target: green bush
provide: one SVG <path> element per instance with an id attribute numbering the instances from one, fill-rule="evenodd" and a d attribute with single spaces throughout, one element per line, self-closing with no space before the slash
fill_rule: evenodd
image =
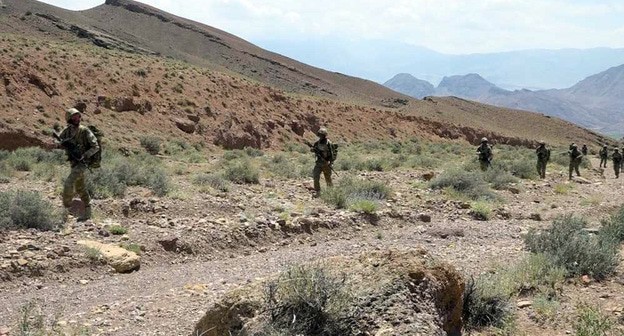
<path id="1" fill-rule="evenodd" d="M 439 176 L 432 180 L 429 184 L 430 187 L 434 189 L 439 189 L 450 188 L 456 192 L 473 200 L 494 200 L 498 198 L 490 189 L 480 173 L 476 172 L 467 171 L 456 168 L 454 169 L 446 170 Z"/>
<path id="2" fill-rule="evenodd" d="M 613 328 L 614 324 L 598 307 L 586 304 L 582 304 L 577 307 L 577 312 L 578 316 L 574 326 L 576 336 L 602 336 L 609 335 L 609 333 Z"/>
<path id="3" fill-rule="evenodd" d="M 111 234 L 116 235 L 123 235 L 127 233 L 128 231 L 128 229 L 122 226 L 118 225 L 112 225 L 108 230 Z"/>
<path id="4" fill-rule="evenodd" d="M 160 152 L 160 148 L 162 143 L 162 141 L 160 138 L 152 136 L 143 136 L 138 140 L 140 140 L 140 144 L 148 153 L 152 155 L 156 155 Z"/>
<path id="5" fill-rule="evenodd" d="M 586 221 L 581 218 L 568 215 L 555 219 L 551 227 L 547 230 L 539 231 L 531 229 L 525 238 L 525 243 L 530 252 L 543 253 L 552 259 L 558 265 L 565 268 L 571 276 L 588 274 L 598 279 L 602 279 L 613 273 L 619 261 L 617 245 L 613 239 L 606 239 L 600 235 L 594 236 L 583 230 L 586 226 Z"/>
<path id="6" fill-rule="evenodd" d="M 511 306 L 509 302 L 509 298 L 492 287 L 490 281 L 481 279 L 476 280 L 471 279 L 466 282 L 463 298 L 463 303 L 462 318 L 464 325 L 464 329 L 469 332 L 476 329 L 489 326 L 498 327 L 503 327 L 511 312 Z"/>
<path id="7" fill-rule="evenodd" d="M 500 283 L 508 288 L 507 292 L 510 296 L 515 295 L 525 295 L 535 293 L 541 293 L 550 297 L 554 297 L 559 291 L 564 282 L 567 272 L 565 268 L 557 265 L 547 256 L 543 254 L 536 254 L 532 253 L 513 266 L 501 272 Z"/>
<path id="8" fill-rule="evenodd" d="M 228 181 L 222 176 L 217 174 L 199 174 L 193 177 L 193 182 L 195 185 L 204 186 L 208 186 L 212 188 L 220 191 L 225 192 L 229 191 L 230 186 Z"/>
<path id="9" fill-rule="evenodd" d="M 264 155 L 264 152 L 261 150 L 256 148 L 250 147 L 246 147 L 242 150 L 250 157 L 259 157 Z"/>
<path id="10" fill-rule="evenodd" d="M 354 211 L 360 212 L 368 214 L 373 214 L 377 211 L 378 207 L 378 202 L 374 201 L 375 200 L 363 199 L 356 199 L 356 200 L 346 203 L 349 203 L 349 208 Z"/>
<path id="11" fill-rule="evenodd" d="M 492 210 L 489 204 L 485 202 L 479 201 L 480 202 L 475 202 L 471 204 L 471 214 L 475 219 L 480 220 L 486 221 L 492 218 Z"/>
<path id="12" fill-rule="evenodd" d="M 36 192 L 18 190 L 15 192 L 0 192 L 0 229 L 23 229 L 34 228 L 40 230 L 51 230 L 62 224 L 62 215 L 52 204 L 42 198 L 40 194 Z"/>
<path id="13" fill-rule="evenodd" d="M 324 189 L 321 193 L 321 199 L 327 203 L 339 208 L 344 208 L 350 205 L 358 202 L 364 200 L 375 202 L 389 198 L 392 192 L 391 188 L 386 184 L 380 181 L 372 181 L 348 178 L 347 178 L 340 181 L 338 185 L 333 187 Z"/>
<path id="14" fill-rule="evenodd" d="M 519 182 L 517 177 L 499 167 L 495 167 L 487 170 L 484 174 L 484 180 L 491 184 L 492 188 L 498 190 L 503 190 L 509 188 L 511 185 Z"/>
<path id="15" fill-rule="evenodd" d="M 265 305 L 270 317 L 266 329 L 273 330 L 272 334 L 299 335 L 348 336 L 353 334 L 351 327 L 353 322 L 352 311 L 355 300 L 349 288 L 345 275 L 336 276 L 330 273 L 321 265 L 315 266 L 293 266 L 280 275 L 278 279 L 268 284 L 265 290 Z M 295 315 L 297 323 L 292 323 Z"/>
<path id="16" fill-rule="evenodd" d="M 624 241 L 624 207 L 621 207 L 617 212 L 613 214 L 607 219 L 602 221 L 602 226 L 600 230 L 600 236 L 604 239 L 612 239 L 618 242 Z"/>
<path id="17" fill-rule="evenodd" d="M 248 158 L 248 156 L 246 152 L 242 150 L 234 149 L 236 150 L 228 150 L 223 153 L 223 160 L 226 161 L 230 161 L 238 159 Z"/>
<path id="18" fill-rule="evenodd" d="M 239 160 L 235 160 L 231 162 L 226 165 L 224 173 L 224 177 L 228 180 L 234 183 L 241 184 L 255 184 L 259 183 L 259 171 L 257 167 L 248 159 L 243 159 Z"/>

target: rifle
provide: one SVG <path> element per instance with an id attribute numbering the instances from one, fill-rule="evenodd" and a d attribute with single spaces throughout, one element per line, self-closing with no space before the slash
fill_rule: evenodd
<path id="1" fill-rule="evenodd" d="M 324 158 L 322 154 L 313 144 L 306 140 L 304 142 L 307 146 L 311 148 L 318 158 L 320 158 L 323 162 L 327 164 L 328 163 L 326 159 Z M 333 165 L 332 164 L 328 164 L 328 165 L 330 168 L 331 172 L 333 172 L 337 177 L 338 175 L 338 173 L 333 169 Z"/>
<path id="2" fill-rule="evenodd" d="M 62 140 L 60 137 L 59 133 L 53 132 L 52 135 L 58 142 L 58 143 L 66 152 L 68 161 L 75 161 L 84 165 L 88 167 L 79 148 L 72 142 L 68 139 Z"/>

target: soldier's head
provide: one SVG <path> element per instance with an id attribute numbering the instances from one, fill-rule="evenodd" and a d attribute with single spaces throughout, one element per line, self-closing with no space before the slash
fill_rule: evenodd
<path id="1" fill-rule="evenodd" d="M 614 148 L 614 151 L 617 152 L 619 151 L 619 148 L 615 147 L 617 148 Z"/>
<path id="2" fill-rule="evenodd" d="M 323 127 L 322 126 L 316 133 L 318 137 L 322 139 L 327 137 L 327 129 Z"/>
<path id="3" fill-rule="evenodd" d="M 577 149 L 578 146 L 574 143 L 573 142 L 570 146 L 570 149 Z"/>
<path id="4" fill-rule="evenodd" d="M 488 143 L 488 139 L 485 137 L 484 136 L 481 140 L 481 144 L 486 143 L 487 144 Z"/>
<path id="5" fill-rule="evenodd" d="M 541 140 L 537 143 L 541 146 L 545 146 L 545 144 L 546 144 L 544 140 Z"/>
<path id="6" fill-rule="evenodd" d="M 602 146 L 604 147 L 602 148 L 607 149 L 608 146 L 606 144 Z"/>
<path id="7" fill-rule="evenodd" d="M 67 109 L 65 115 L 67 123 L 70 124 L 77 126 L 80 124 L 81 118 L 81 114 L 78 110 L 74 108 L 69 108 L 71 109 Z"/>

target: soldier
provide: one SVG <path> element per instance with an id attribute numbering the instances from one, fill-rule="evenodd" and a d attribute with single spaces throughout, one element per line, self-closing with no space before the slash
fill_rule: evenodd
<path id="1" fill-rule="evenodd" d="M 478 159 L 480 163 L 480 166 L 481 170 L 485 171 L 486 170 L 490 167 L 493 154 L 492 149 L 490 145 L 488 145 L 488 139 L 484 137 L 484 138 L 481 139 L 481 143 L 477 150 Z"/>
<path id="2" fill-rule="evenodd" d="M 571 181 L 572 177 L 572 172 L 575 171 L 577 176 L 581 176 L 579 171 L 579 167 L 582 161 L 583 156 L 582 154 L 578 149 L 577 145 L 573 143 L 573 144 L 570 145 L 570 149 L 568 152 L 570 160 L 569 167 L 569 178 Z"/>
<path id="3" fill-rule="evenodd" d="M 544 141 L 539 141 L 539 145 L 537 149 L 536 148 L 537 162 L 537 170 L 540 177 L 540 178 L 544 179 L 545 177 L 546 167 L 550 157 L 550 150 L 546 148 L 545 143 Z"/>
<path id="4" fill-rule="evenodd" d="M 327 130 L 324 128 L 320 128 L 317 132 L 318 139 L 311 147 L 311 151 L 315 153 L 316 157 L 316 162 L 313 170 L 313 174 L 315 197 L 320 196 L 320 178 L 321 172 L 324 174 L 325 180 L 328 187 L 333 186 L 331 177 L 333 160 L 334 161 L 336 156 L 334 147 L 327 138 Z"/>
<path id="5" fill-rule="evenodd" d="M 608 153 L 607 145 L 605 144 L 599 152 L 600 162 L 600 168 L 605 168 L 607 167 Z"/>
<path id="6" fill-rule="evenodd" d="M 85 171 L 88 169 L 86 161 L 100 150 L 98 142 L 95 136 L 89 128 L 80 125 L 81 119 L 81 114 L 76 108 L 66 109 L 66 120 L 68 125 L 59 135 L 59 140 L 68 153 L 68 160 L 70 161 L 71 171 L 64 183 L 62 198 L 63 205 L 68 213 L 73 197 L 77 192 L 85 206 L 85 210 L 84 215 L 79 218 L 80 222 L 91 218 L 92 212 L 90 203 L 91 199 L 85 184 Z"/>
<path id="7" fill-rule="evenodd" d="M 622 163 L 622 154 L 620 153 L 618 148 L 614 148 L 614 152 L 612 155 L 613 167 L 616 178 L 619 178 L 619 175 Z"/>
<path id="8" fill-rule="evenodd" d="M 582 152 L 583 156 L 587 156 L 588 152 L 588 149 L 586 144 L 583 144 L 583 145 L 581 149 L 581 154 Z"/>

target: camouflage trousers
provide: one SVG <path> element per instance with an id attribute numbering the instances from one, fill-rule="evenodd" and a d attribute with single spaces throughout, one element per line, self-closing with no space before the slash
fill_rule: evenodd
<path id="1" fill-rule="evenodd" d="M 575 161 L 570 161 L 569 168 L 569 179 L 572 179 L 573 170 L 575 172 L 577 176 L 581 176 L 580 173 L 579 169 L 581 162 L 581 160 L 573 160 Z"/>
<path id="2" fill-rule="evenodd" d="M 480 165 L 480 169 L 483 171 L 485 171 L 489 168 L 491 164 L 490 161 L 484 160 L 479 160 Z"/>
<path id="3" fill-rule="evenodd" d="M 321 189 L 320 186 L 320 177 L 321 173 L 323 173 L 327 186 L 329 187 L 333 186 L 331 175 L 332 172 L 329 163 L 325 162 L 319 162 L 317 161 L 313 170 L 314 189 L 318 195 Z"/>
<path id="4" fill-rule="evenodd" d="M 607 157 L 601 157 L 600 166 L 598 167 L 602 168 L 606 168 L 607 164 Z"/>
<path id="5" fill-rule="evenodd" d="M 86 207 L 90 205 L 91 199 L 86 187 L 85 178 L 85 172 L 87 169 L 85 165 L 79 164 L 72 167 L 69 175 L 65 181 L 62 196 L 63 205 L 67 208 L 71 206 L 72 199 L 76 193 L 78 194 Z"/>
<path id="6" fill-rule="evenodd" d="M 537 165 L 537 171 L 540 178 L 545 178 L 547 162 L 546 160 L 539 160 L 538 158 Z"/>
<path id="7" fill-rule="evenodd" d="M 621 167 L 621 163 L 617 162 L 613 162 L 614 173 L 615 173 L 616 178 L 620 178 L 619 177 Z"/>

